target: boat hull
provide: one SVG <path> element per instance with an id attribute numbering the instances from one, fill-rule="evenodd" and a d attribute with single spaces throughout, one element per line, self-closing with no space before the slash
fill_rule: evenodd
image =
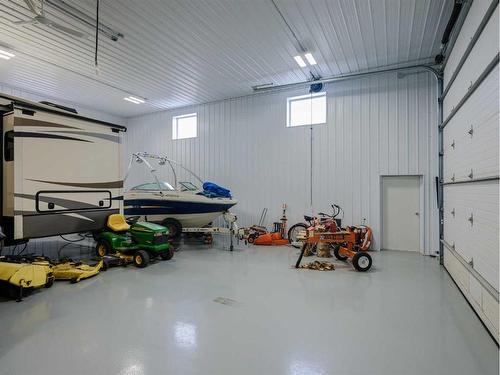
<path id="1" fill-rule="evenodd" d="M 166 196 L 155 199 L 148 197 L 140 197 L 136 196 L 130 197 L 125 196 L 124 209 L 125 216 L 140 216 L 142 220 L 160 223 L 169 218 L 179 221 L 182 227 L 203 227 L 211 223 L 224 212 L 228 210 L 238 202 L 236 200 L 223 198 L 209 198 L 202 196 L 190 194 L 185 194 L 188 196 Z"/>

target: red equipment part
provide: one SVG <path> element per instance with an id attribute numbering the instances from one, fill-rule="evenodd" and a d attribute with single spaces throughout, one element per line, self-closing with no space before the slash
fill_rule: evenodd
<path id="1" fill-rule="evenodd" d="M 269 246 L 277 246 L 286 245 L 289 243 L 288 239 L 285 239 L 286 227 L 287 220 L 286 215 L 286 211 L 287 207 L 286 204 L 283 204 L 283 209 L 282 216 L 279 222 L 274 223 L 275 225 L 274 232 L 261 234 L 261 235 L 254 239 L 253 243 L 254 245 Z"/>

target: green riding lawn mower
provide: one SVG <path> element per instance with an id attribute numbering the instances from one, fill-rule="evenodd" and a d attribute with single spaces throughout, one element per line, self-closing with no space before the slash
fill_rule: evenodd
<path id="1" fill-rule="evenodd" d="M 97 242 L 96 249 L 96 254 L 103 259 L 105 268 L 133 263 L 140 268 L 146 267 L 152 259 L 159 258 L 162 260 L 170 260 L 174 254 L 174 249 L 170 242 L 170 237 L 167 228 L 153 223 L 145 222 L 136 222 L 132 221 L 132 225 L 126 222 L 124 215 L 114 214 L 108 217 L 107 224 L 107 228 L 99 232 L 94 232 L 94 238 Z"/>

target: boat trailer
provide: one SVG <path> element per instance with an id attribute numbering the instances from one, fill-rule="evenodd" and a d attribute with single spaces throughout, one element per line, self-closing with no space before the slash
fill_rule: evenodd
<path id="1" fill-rule="evenodd" d="M 213 234 L 229 235 L 230 239 L 230 245 L 229 250 L 232 251 L 234 250 L 234 246 L 233 237 L 237 236 L 239 232 L 237 222 L 237 216 L 229 212 L 224 212 L 222 216 L 227 226 L 218 227 L 214 227 L 210 226 L 198 228 L 194 227 L 183 227 L 182 230 L 183 233 L 194 233 L 203 234 L 205 244 L 213 244 Z"/>

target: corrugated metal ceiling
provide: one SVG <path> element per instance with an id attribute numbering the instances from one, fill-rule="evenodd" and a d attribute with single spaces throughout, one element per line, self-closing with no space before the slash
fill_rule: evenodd
<path id="1" fill-rule="evenodd" d="M 89 34 L 87 38 L 76 38 L 41 25 L 13 25 L 12 21 L 28 20 L 33 15 L 23 0 L 0 0 L 0 44 L 12 47 L 17 55 L 13 60 L 0 60 L 0 82 L 51 97 L 74 102 L 124 117 L 249 94 L 253 85 L 271 82 L 275 84 L 292 83 L 310 78 L 309 69 L 299 69 L 292 57 L 297 54 L 297 43 L 270 0 L 165 0 L 101 0 L 100 22 L 124 34 L 124 38 L 114 42 L 104 36 L 100 37 L 99 60 L 99 75 L 94 68 L 94 31 L 87 25 L 63 13 L 49 4 L 45 4 L 45 13 L 51 19 Z M 452 7 L 452 0 L 274 0 L 299 40 L 315 57 L 319 64 L 311 71 L 324 77 L 389 65 L 420 61 L 427 62 L 439 51 L 439 41 Z M 95 0 L 64 0 L 68 4 L 95 18 Z M 122 100 L 128 93 L 147 98 L 147 104 L 137 105 Z"/>

